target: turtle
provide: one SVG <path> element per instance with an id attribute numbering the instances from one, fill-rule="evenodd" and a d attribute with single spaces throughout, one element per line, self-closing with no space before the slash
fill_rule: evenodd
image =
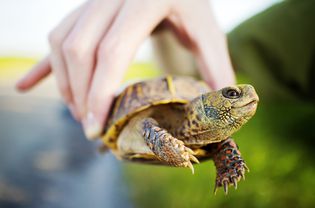
<path id="1" fill-rule="evenodd" d="M 106 147 L 111 150 L 118 159 L 146 163 L 165 165 L 177 167 L 189 167 L 194 174 L 193 164 L 209 159 L 213 159 L 217 174 L 215 184 L 215 193 L 218 187 L 222 187 L 227 195 L 229 185 L 236 187 L 238 183 L 248 169 L 237 145 L 230 136 L 237 131 L 255 114 L 259 98 L 253 86 L 246 84 L 229 86 L 216 91 L 207 86 L 204 82 L 190 77 L 174 76 L 165 76 L 142 81 L 127 86 L 114 100 L 109 118 L 105 126 L 104 134 L 101 139 Z"/>

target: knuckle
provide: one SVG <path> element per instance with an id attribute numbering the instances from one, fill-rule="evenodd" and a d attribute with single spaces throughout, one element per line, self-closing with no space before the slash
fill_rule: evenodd
<path id="1" fill-rule="evenodd" d="M 51 47 L 52 48 L 59 48 L 62 44 L 63 38 L 61 34 L 56 30 L 52 31 L 51 31 L 48 36 L 48 40 Z"/>
<path id="2" fill-rule="evenodd" d="M 65 55 L 69 56 L 74 57 L 78 56 L 78 46 L 72 41 L 66 40 L 62 45 L 62 51 Z"/>
<path id="3" fill-rule="evenodd" d="M 71 40 L 66 40 L 62 45 L 62 52 L 64 55 L 66 59 L 70 59 L 75 62 L 78 63 L 82 64 L 90 61 L 92 57 L 91 48 L 83 46 L 85 45 L 80 42 L 81 41 Z"/>
<path id="4" fill-rule="evenodd" d="M 116 39 L 118 38 L 114 38 L 108 37 L 110 38 L 105 38 L 100 45 L 97 55 L 99 59 L 106 58 L 108 60 L 112 60 L 108 57 L 112 57 L 116 55 L 114 54 L 118 54 L 119 47 L 119 43 L 121 43 Z"/>
<path id="5" fill-rule="evenodd" d="M 88 49 L 85 47 L 84 46 L 81 41 L 77 41 L 73 39 L 67 39 L 62 45 L 62 51 L 63 53 L 66 57 L 67 58 L 71 59 L 77 62 L 81 62 L 87 60 L 87 58 L 89 54 Z"/>

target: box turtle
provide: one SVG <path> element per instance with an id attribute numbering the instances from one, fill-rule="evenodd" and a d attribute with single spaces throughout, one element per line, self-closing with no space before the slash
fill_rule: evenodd
<path id="1" fill-rule="evenodd" d="M 257 107 L 258 97 L 252 85 L 240 85 L 227 87 L 217 91 L 213 91 L 203 82 L 192 78 L 167 76 L 133 84 L 125 88 L 115 99 L 102 139 L 106 146 L 111 149 L 117 158 L 125 160 L 167 165 L 179 167 L 189 167 L 194 173 L 193 163 L 208 159 L 213 159 L 217 170 L 215 190 L 222 185 L 226 194 L 228 190 L 228 186 L 232 185 L 236 188 L 239 180 L 244 177 L 244 172 L 248 169 L 235 142 L 231 139 L 231 135 L 238 130 L 254 115 Z"/>

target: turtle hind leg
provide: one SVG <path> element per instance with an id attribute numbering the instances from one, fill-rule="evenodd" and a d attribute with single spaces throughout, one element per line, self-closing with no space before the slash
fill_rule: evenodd
<path id="1" fill-rule="evenodd" d="M 190 148 L 186 147 L 182 141 L 177 139 L 174 137 L 164 129 L 159 127 L 157 121 L 151 118 L 146 118 L 141 121 L 142 127 L 142 134 L 146 143 L 152 151 L 157 157 L 160 160 L 173 166 L 182 167 L 189 167 L 194 174 L 194 169 L 191 161 L 196 162 L 194 163 L 199 163 L 198 159 L 194 156 L 194 152 Z"/>
<path id="2" fill-rule="evenodd" d="M 241 178 L 245 179 L 245 171 L 249 170 L 241 156 L 241 154 L 238 149 L 237 144 L 230 138 L 226 140 L 214 145 L 215 152 L 213 158 L 217 171 L 214 193 L 216 193 L 217 188 L 223 186 L 225 194 L 228 194 L 228 185 L 233 185 L 237 190 L 237 184 Z"/>

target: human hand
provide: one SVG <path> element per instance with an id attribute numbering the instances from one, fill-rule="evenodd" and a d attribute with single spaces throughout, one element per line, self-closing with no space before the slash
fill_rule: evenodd
<path id="1" fill-rule="evenodd" d="M 216 89 L 234 83 L 234 74 L 230 62 L 225 37 L 216 24 L 208 0 L 164 0 L 157 1 L 137 0 L 90 0 L 85 3 L 68 15 L 49 35 L 49 40 L 52 52 L 18 82 L 16 86 L 21 91 L 29 90 L 52 71 L 56 78 L 59 91 L 75 118 L 83 124 L 86 136 L 91 139 L 101 135 L 115 92 L 120 84 L 125 71 L 130 63 L 138 47 L 152 32 L 160 24 L 172 30 L 181 43 L 191 50 L 199 64 L 201 75 L 208 84 Z"/>

